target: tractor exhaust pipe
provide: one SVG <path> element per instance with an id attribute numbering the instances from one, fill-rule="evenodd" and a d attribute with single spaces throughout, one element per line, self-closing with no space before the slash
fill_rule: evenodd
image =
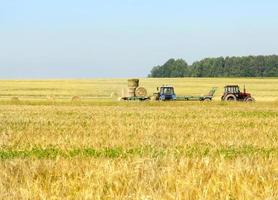
<path id="1" fill-rule="evenodd" d="M 244 83 L 244 93 L 246 93 L 246 88 Z"/>

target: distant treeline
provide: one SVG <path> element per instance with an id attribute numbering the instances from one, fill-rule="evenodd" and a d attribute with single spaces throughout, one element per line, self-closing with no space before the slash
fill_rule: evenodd
<path id="1" fill-rule="evenodd" d="M 191 65 L 188 65 L 186 61 L 182 59 L 170 59 L 164 64 L 160 66 L 155 66 L 151 71 L 148 77 L 278 77 L 278 55 L 272 55 L 270 56 L 258 56 L 236 57 L 229 57 L 207 58 L 200 61 L 195 62 Z"/>

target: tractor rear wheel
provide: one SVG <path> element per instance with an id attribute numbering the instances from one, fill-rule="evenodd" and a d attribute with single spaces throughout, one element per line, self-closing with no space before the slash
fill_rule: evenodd
<path id="1" fill-rule="evenodd" d="M 231 94 L 228 95 L 224 98 L 226 102 L 227 101 L 236 101 L 237 99 L 235 95 Z"/>

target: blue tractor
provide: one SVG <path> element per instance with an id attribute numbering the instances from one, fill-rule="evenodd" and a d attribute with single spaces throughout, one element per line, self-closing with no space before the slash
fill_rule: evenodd
<path id="1" fill-rule="evenodd" d="M 174 89 L 174 87 L 172 86 L 162 86 L 159 88 L 157 88 L 158 93 L 154 93 L 154 99 L 155 97 L 154 101 L 155 100 L 167 101 L 176 100 L 176 95 Z"/>

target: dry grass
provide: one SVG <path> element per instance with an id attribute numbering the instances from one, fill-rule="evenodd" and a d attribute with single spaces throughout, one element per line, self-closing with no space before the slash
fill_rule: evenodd
<path id="1" fill-rule="evenodd" d="M 191 199 L 277 199 L 278 194 L 277 190 L 278 184 L 277 177 L 273 176 L 277 171 L 278 159 L 265 159 L 239 158 L 232 160 L 228 160 L 221 158 L 209 158 L 211 157 L 193 159 L 185 158 L 176 159 L 169 157 L 159 159 L 143 158 L 117 159 L 70 159 L 42 160 L 20 160 L 4 161 L 0 163 L 1 172 L 0 170 L 1 181 L 0 188 L 3 199 L 100 199 Z"/>
<path id="2" fill-rule="evenodd" d="M 55 102 L 56 98 L 55 96 L 49 95 L 51 96 L 47 96 L 47 100 L 50 102 Z"/>
<path id="3" fill-rule="evenodd" d="M 102 100 L 88 100 L 73 104 L 68 100 L 58 100 L 53 103 L 49 103 L 45 100 L 29 100 L 21 101 L 20 105 L 12 102 L 0 101 L 0 199 L 274 199 L 278 199 L 278 103 L 272 95 L 277 93 L 275 84 L 272 88 L 274 92 L 266 93 L 261 92 L 267 89 L 269 82 L 275 82 L 275 79 L 267 79 L 265 86 L 261 85 L 261 79 L 247 80 L 242 79 L 238 81 L 247 82 L 257 91 L 256 96 L 263 98 L 263 94 L 270 94 L 259 102 L 250 104 L 242 103 L 229 103 L 217 101 L 209 103 L 195 102 L 121 102 Z M 200 82 L 191 92 L 201 85 L 211 86 L 204 79 L 192 80 L 190 84 Z M 174 81 L 166 80 L 178 85 L 177 90 L 184 94 L 179 79 Z M 151 80 L 145 80 L 146 87 L 155 86 Z M 33 98 L 34 92 L 28 91 L 23 95 Z M 10 91 L 16 90 L 17 85 L 9 87 Z M 61 83 L 59 90 L 66 93 Z M 104 87 L 104 91 L 109 95 L 111 92 Z M 121 90 L 121 83 L 116 86 Z M 112 79 L 111 84 L 118 81 Z M 54 86 L 49 82 L 49 88 Z M 82 97 L 82 91 L 77 94 Z M 83 81 L 76 81 L 77 85 Z M 104 85 L 111 83 L 104 81 Z M 67 91 L 67 95 L 74 95 Z"/>
<path id="4" fill-rule="evenodd" d="M 19 102 L 21 100 L 17 97 L 12 97 L 11 100 L 13 102 Z"/>

